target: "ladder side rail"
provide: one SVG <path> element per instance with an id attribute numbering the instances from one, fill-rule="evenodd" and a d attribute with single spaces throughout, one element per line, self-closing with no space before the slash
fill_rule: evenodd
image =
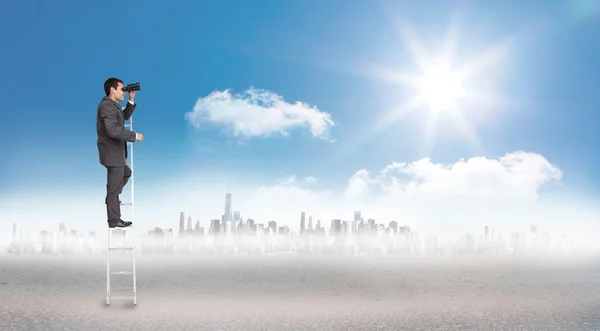
<path id="1" fill-rule="evenodd" d="M 108 230 L 108 234 L 107 253 L 107 283 L 106 302 L 107 306 L 110 305 L 110 257 L 111 237 L 111 229 L 109 226 Z"/>
<path id="2" fill-rule="evenodd" d="M 107 299 L 106 304 L 110 306 L 111 292 L 111 287 L 110 278 L 111 274 L 132 274 L 133 278 L 133 302 L 135 306 L 137 303 L 136 288 L 136 270 L 135 249 L 135 245 L 132 238 L 131 240 L 131 245 L 127 245 L 127 229 L 116 229 L 108 228 L 107 262 Z M 110 255 L 112 250 L 131 250 L 132 258 L 132 272 L 111 272 L 111 264 Z M 125 162 L 130 164 L 131 174 L 129 185 L 131 185 L 131 202 L 120 205 L 129 205 L 131 209 L 131 221 L 133 222 L 135 206 L 134 205 L 134 183 L 133 146 L 134 142 L 128 142 L 129 148 L 129 154 L 130 162 Z M 112 247 L 112 234 L 113 230 L 121 230 L 123 238 L 123 247 Z M 133 123 L 132 116 L 130 119 L 130 123 L 124 124 L 133 132 Z M 132 297 L 113 297 L 113 299 L 126 299 Z"/>
<path id="3" fill-rule="evenodd" d="M 131 188 L 131 221 L 134 221 L 135 210 L 134 191 L 135 180 L 134 161 L 133 147 L 135 142 L 132 142 L 130 145 L 131 172 L 131 184 L 130 182 Z M 133 289 L 133 302 L 135 306 L 137 304 L 136 287 L 136 271 L 135 248 L 135 236 L 129 240 L 131 240 L 131 246 L 133 247 L 131 251 L 132 257 L 132 267 Z M 130 118 L 130 127 L 133 132 L 133 114 Z"/>

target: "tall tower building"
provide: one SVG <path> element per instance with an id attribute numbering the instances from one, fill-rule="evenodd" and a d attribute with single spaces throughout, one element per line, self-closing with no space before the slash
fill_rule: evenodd
<path id="1" fill-rule="evenodd" d="M 180 218 L 179 231 L 179 235 L 182 235 L 185 231 L 184 225 L 185 227 L 184 220 L 184 212 L 180 212 Z"/>
<path id="2" fill-rule="evenodd" d="M 269 229 L 270 227 L 273 231 L 273 233 L 276 233 L 277 229 L 277 223 L 273 220 L 269 222 Z"/>
<path id="3" fill-rule="evenodd" d="M 367 222 L 368 225 L 371 230 L 375 230 L 376 228 L 376 224 L 374 219 L 370 219 L 370 217 Z"/>
<path id="4" fill-rule="evenodd" d="M 209 231 L 213 234 L 218 234 L 220 231 L 220 223 L 218 219 L 212 219 Z"/>
<path id="5" fill-rule="evenodd" d="M 305 218 L 305 212 L 301 212 L 301 216 L 300 229 L 300 233 L 304 233 L 306 229 Z"/>
<path id="6" fill-rule="evenodd" d="M 341 232 L 342 223 L 340 219 L 333 219 L 332 222 L 331 227 L 332 233 L 337 234 Z"/>
<path id="7" fill-rule="evenodd" d="M 489 241 L 489 227 L 486 225 L 484 229 L 484 242 L 486 245 Z"/>
<path id="8" fill-rule="evenodd" d="M 226 221 L 232 221 L 233 219 L 231 202 L 232 198 L 232 195 L 229 191 L 226 195 L 225 207 L 223 220 Z"/>

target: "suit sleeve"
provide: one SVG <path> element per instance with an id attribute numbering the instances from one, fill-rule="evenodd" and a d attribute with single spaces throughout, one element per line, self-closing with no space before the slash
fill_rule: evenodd
<path id="1" fill-rule="evenodd" d="M 117 114 L 116 114 L 115 110 L 109 108 L 105 106 L 101 106 L 100 111 L 100 115 L 103 121 L 108 135 L 112 138 L 118 139 L 120 140 L 134 142 L 136 138 L 135 132 L 126 129 L 118 124 Z"/>
<path id="2" fill-rule="evenodd" d="M 129 120 L 131 117 L 133 113 L 136 106 L 136 104 L 131 104 L 128 100 L 125 107 L 124 111 L 123 109 L 123 114 L 124 120 Z"/>

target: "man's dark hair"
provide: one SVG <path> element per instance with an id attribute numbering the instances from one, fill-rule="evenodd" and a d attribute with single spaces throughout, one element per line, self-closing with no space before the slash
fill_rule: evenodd
<path id="1" fill-rule="evenodd" d="M 107 79 L 104 84 L 104 89 L 106 96 L 109 96 L 111 87 L 112 88 L 117 88 L 119 83 L 122 83 L 123 85 L 123 81 L 121 79 L 112 77 Z"/>

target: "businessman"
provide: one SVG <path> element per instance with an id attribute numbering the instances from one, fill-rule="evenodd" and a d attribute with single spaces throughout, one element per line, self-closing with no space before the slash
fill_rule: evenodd
<path id="1" fill-rule="evenodd" d="M 107 221 L 110 228 L 131 226 L 133 222 L 121 220 L 119 195 L 133 173 L 126 163 L 127 155 L 127 142 L 142 142 L 144 138 L 142 134 L 127 130 L 124 126 L 124 121 L 131 117 L 136 106 L 134 101 L 135 91 L 128 91 L 128 101 L 123 111 L 119 103 L 124 101 L 125 95 L 123 88 L 123 81 L 117 78 L 108 78 L 103 85 L 106 96 L 102 98 L 97 109 L 97 145 L 100 163 L 107 168 L 107 178 L 105 203 L 107 210 Z"/>

